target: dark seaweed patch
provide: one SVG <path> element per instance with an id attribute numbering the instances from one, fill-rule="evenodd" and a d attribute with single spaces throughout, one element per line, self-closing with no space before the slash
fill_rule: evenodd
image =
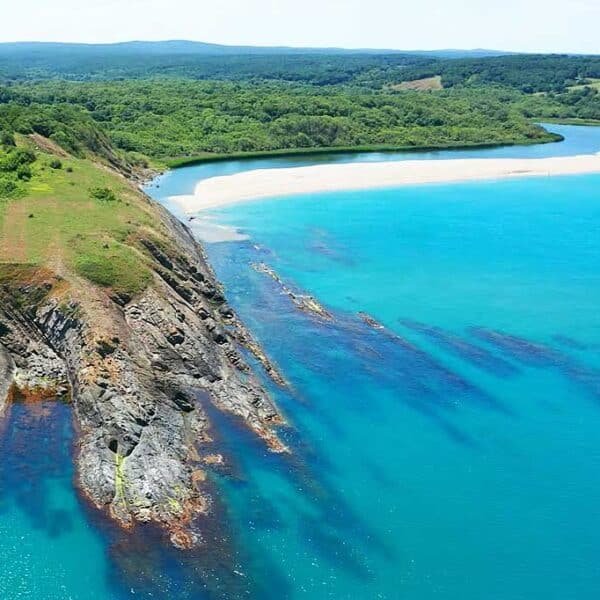
<path id="1" fill-rule="evenodd" d="M 314 229 L 310 231 L 310 236 L 306 246 L 309 251 L 324 256 L 333 261 L 350 266 L 355 262 L 350 258 L 350 253 L 348 248 L 340 246 L 335 240 L 331 239 L 331 235 L 328 231 L 321 229 Z"/>
<path id="2" fill-rule="evenodd" d="M 569 349 L 585 351 L 585 350 L 589 350 L 587 346 L 568 336 L 559 334 L 552 337 L 553 341 Z"/>
<path id="3" fill-rule="evenodd" d="M 338 565 L 338 555 L 327 556 L 326 547 L 337 539 L 344 539 L 348 555 L 344 554 L 343 561 L 356 576 L 364 574 L 357 564 L 352 564 L 351 557 L 360 555 L 358 548 L 366 545 L 385 556 L 392 556 L 389 548 L 366 524 L 363 518 L 348 505 L 330 481 L 335 475 L 331 464 L 323 454 L 317 454 L 292 430 L 287 440 L 293 452 L 288 455 L 276 455 L 265 450 L 264 446 L 243 424 L 239 419 L 208 408 L 208 412 L 215 429 L 219 429 L 220 451 L 226 456 L 245 456 L 244 464 L 240 464 L 240 469 L 253 468 L 263 468 L 288 480 L 311 501 L 318 515 L 317 520 L 322 531 L 317 541 L 323 552 L 323 558 Z M 245 498 L 253 498 L 257 505 L 264 507 L 265 513 L 273 523 L 267 523 L 267 527 L 279 525 L 279 517 L 272 504 L 260 494 L 254 485 L 250 476 L 243 476 L 237 483 L 245 488 Z M 252 521 L 256 513 L 250 510 L 248 517 Z"/>
<path id="4" fill-rule="evenodd" d="M 372 579 L 373 575 L 368 569 L 359 549 L 350 542 L 347 536 L 334 533 L 333 531 L 324 527 L 322 520 L 305 514 L 299 517 L 299 535 L 308 541 L 310 545 L 320 558 L 360 580 L 367 580 Z"/>
<path id="5" fill-rule="evenodd" d="M 384 328 L 374 328 L 367 325 L 371 338 L 380 339 L 385 339 L 387 343 L 383 346 L 379 341 L 378 348 L 379 352 L 385 357 L 385 364 L 392 364 L 395 368 L 387 373 L 383 373 L 380 377 L 396 377 L 399 386 L 403 382 L 412 391 L 423 400 L 428 400 L 449 409 L 455 409 L 466 403 L 473 403 L 506 414 L 511 414 L 510 410 L 486 392 L 457 373 L 451 370 L 425 351 L 396 333 Z"/>
<path id="6" fill-rule="evenodd" d="M 293 382 L 292 373 L 306 369 L 321 378 L 344 372 L 345 378 L 336 377 L 336 384 L 340 392 L 346 395 L 349 408 L 375 414 L 378 403 L 360 393 L 361 386 L 370 378 L 393 393 L 400 402 L 430 419 L 444 434 L 457 443 L 475 447 L 470 437 L 448 421 L 448 415 L 470 404 L 510 415 L 509 410 L 494 398 L 407 340 L 389 330 L 370 327 L 354 315 L 336 312 L 332 322 L 317 322 L 296 309 L 291 301 L 280 292 L 271 278 L 259 277 L 250 268 L 239 270 L 240 253 L 249 265 L 256 257 L 250 246 L 242 244 L 243 250 L 234 257 L 236 264 L 232 265 L 228 256 L 225 261 L 226 267 L 235 271 L 234 285 L 229 287 L 231 301 L 235 304 L 237 294 L 244 297 L 249 294 L 257 300 L 251 303 L 243 302 L 244 320 L 267 345 L 274 354 L 286 357 L 290 364 L 280 363 L 282 368 Z M 288 332 L 284 337 L 280 335 L 281 330 Z M 335 428 L 335 424 L 329 421 L 330 428 Z"/>
<path id="7" fill-rule="evenodd" d="M 438 327 L 428 325 L 407 319 L 401 321 L 402 325 L 425 336 L 431 340 L 444 350 L 457 356 L 463 360 L 481 369 L 499 377 L 515 376 L 519 371 L 517 367 L 505 360 L 495 355 L 486 349 L 469 342 L 460 336 L 444 330 Z"/>
<path id="8" fill-rule="evenodd" d="M 481 327 L 474 327 L 469 330 L 471 334 L 496 347 L 510 357 L 521 362 L 526 365 L 541 368 L 552 368 L 557 370 L 572 381 L 579 385 L 600 402 L 600 371 L 583 364 L 576 359 L 565 353 L 538 342 L 531 341 L 517 336 L 498 331 L 486 329 Z"/>
<path id="9" fill-rule="evenodd" d="M 27 517 L 31 526 L 36 529 L 44 531 L 49 537 L 57 537 L 71 530 L 73 526 L 71 513 L 61 508 L 54 508 L 49 498 L 48 488 L 52 479 L 65 479 L 65 474 L 70 485 L 69 476 L 71 461 L 69 440 L 72 434 L 70 429 L 71 413 L 69 406 L 63 403 L 48 401 L 43 401 L 35 404 L 17 403 L 9 407 L 0 438 L 0 496 L 3 500 L 0 504 L 0 514 L 10 501 L 16 504 Z"/>
<path id="10" fill-rule="evenodd" d="M 496 347 L 502 351 L 507 355 L 527 365 L 533 366 L 544 367 L 555 366 L 564 360 L 560 353 L 542 344 L 536 343 L 517 336 L 481 327 L 472 327 L 468 329 L 470 334 Z"/>

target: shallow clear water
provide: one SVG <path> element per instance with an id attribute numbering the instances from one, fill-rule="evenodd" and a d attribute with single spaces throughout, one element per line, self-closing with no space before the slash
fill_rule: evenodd
<path id="1" fill-rule="evenodd" d="M 78 597 L 105 598 L 104 548 L 100 536 L 81 517 L 81 508 L 72 489 L 72 466 L 70 454 L 71 432 L 70 409 L 67 405 L 48 402 L 34 405 L 16 404 L 12 406 L 1 425 L 0 450 L 0 537 L 1 561 L 0 598 L 47 598 L 52 599 Z M 81 560 L 84 551 L 86 560 Z"/>
<path id="2" fill-rule="evenodd" d="M 78 499 L 73 487 L 71 414 L 67 404 L 14 405 L 1 425 L 0 444 L 0 598 L 283 598 L 532 599 L 596 599 L 600 593 L 600 493 L 598 432 L 600 413 L 600 176 L 583 176 L 447 185 L 308 196 L 246 204 L 213 213 L 219 221 L 240 227 L 252 237 L 248 242 L 208 245 L 208 252 L 230 300 L 289 378 L 293 392 L 273 391 L 293 427 L 282 432 L 294 453 L 289 459 L 271 455 L 233 420 L 211 413 L 224 452 L 236 458 L 228 473 L 213 476 L 224 494 L 223 519 L 215 535 L 229 539 L 217 552 L 190 555 L 168 549 L 152 531 L 123 536 Z M 600 151 L 600 128 L 562 128 L 569 142 L 536 147 L 483 150 L 468 155 L 539 156 Z M 200 178 L 258 166 L 247 162 L 193 167 L 164 175 L 150 191 L 157 199 L 190 192 Z M 328 323 L 298 311 L 273 280 L 250 267 L 261 261 L 273 267 L 290 287 L 314 295 L 336 318 Z M 287 166 L 308 161 L 261 160 L 260 167 Z M 366 312 L 386 328 L 373 328 L 357 313 Z"/>
<path id="3" fill-rule="evenodd" d="M 238 582 L 230 570 L 237 559 L 235 548 L 224 547 L 222 539 L 228 536 L 225 520 L 219 523 L 218 542 L 211 545 L 211 555 L 179 552 L 171 547 L 160 534 L 152 529 L 139 528 L 133 533 L 127 533 L 114 526 L 76 494 L 73 465 L 74 441 L 71 407 L 61 402 L 46 401 L 39 403 L 13 403 L 3 416 L 0 427 L 0 598 L 4 600 L 22 599 L 33 600 L 123 600 L 130 598 L 169 600 L 176 598 L 200 600 L 211 598 L 242 597 L 248 594 L 246 582 Z M 216 534 L 207 528 L 207 537 Z"/>
<path id="4" fill-rule="evenodd" d="M 229 492 L 242 543 L 270 560 L 288 580 L 290 597 L 339 598 L 597 598 L 600 591 L 600 569 L 596 561 L 600 547 L 600 448 L 597 443 L 600 418 L 600 176 L 589 176 L 406 188 L 393 190 L 296 197 L 240 206 L 216 213 L 220 221 L 239 226 L 252 237 L 251 243 L 210 245 L 209 253 L 233 303 L 289 377 L 297 393 L 279 398 L 302 442 L 305 474 L 275 475 L 258 457 L 243 456 L 249 483 Z M 318 298 L 336 315 L 337 323 L 323 323 L 297 311 L 272 280 L 249 268 L 255 262 L 267 262 L 286 282 Z M 249 529 L 251 499 L 258 495 L 276 521 Z M 387 328 L 373 330 L 356 315 L 364 310 Z M 257 577 L 267 576 L 258 566 Z"/>

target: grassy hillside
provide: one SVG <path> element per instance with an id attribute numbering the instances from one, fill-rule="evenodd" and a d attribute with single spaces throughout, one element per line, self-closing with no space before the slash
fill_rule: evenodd
<path id="1" fill-rule="evenodd" d="M 417 91 L 435 91 L 443 89 L 442 80 L 441 76 L 437 75 L 437 76 L 428 77 L 420 79 L 405 81 L 398 84 L 390 84 L 389 89 L 400 91 L 412 90 Z"/>
<path id="2" fill-rule="evenodd" d="M 162 243 L 166 240 L 164 229 L 154 207 L 123 177 L 111 170 L 98 159 L 74 157 L 43 138 L 16 137 L 16 146 L 0 149 L 0 162 L 21 151 L 33 152 L 34 161 L 29 164 L 30 176 L 18 181 L 16 190 L 10 195 L 0 199 L 0 272 L 0 278 L 15 275 L 14 267 L 48 267 L 54 272 L 68 279 L 80 277 L 94 284 L 108 288 L 116 296 L 132 296 L 144 289 L 152 280 L 147 258 L 139 241 L 150 238 Z"/>

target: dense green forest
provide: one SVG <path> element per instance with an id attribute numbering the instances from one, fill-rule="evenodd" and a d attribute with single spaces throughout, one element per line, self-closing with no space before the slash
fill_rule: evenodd
<path id="1" fill-rule="evenodd" d="M 550 141 L 554 138 L 532 123 L 540 118 L 600 123 L 600 57 L 516 55 L 480 57 L 442 58 L 430 55 L 329 52 L 279 52 L 215 54 L 213 49 L 191 54 L 185 42 L 175 47 L 141 51 L 140 47 L 91 47 L 75 54 L 64 47 L 0 47 L 0 131 L 5 137 L 14 134 L 36 134 L 49 138 L 76 157 L 91 152 L 119 165 L 165 164 L 174 159 L 256 152 L 337 148 L 408 148 L 523 143 Z M 439 75 L 444 89 L 428 91 L 398 89 L 398 83 Z"/>
<path id="2" fill-rule="evenodd" d="M 370 146 L 411 147 L 524 142 L 549 139 L 543 130 L 533 125 L 510 105 L 515 93 L 498 90 L 452 90 L 438 94 L 365 92 L 334 87 L 325 89 L 305 85 L 263 84 L 245 84 L 221 82 L 194 82 L 182 80 L 161 80 L 70 84 L 54 82 L 10 88 L 11 101 L 0 106 L 0 114 L 11 115 L 12 128 L 22 132 L 31 130 L 50 137 L 62 145 L 74 145 L 61 127 L 47 125 L 48 117 L 56 125 L 56 111 L 61 111 L 68 117 L 75 113 L 89 116 L 106 131 L 117 148 L 157 158 L 167 158 L 196 155 L 206 152 L 216 154 L 301 148 Z M 26 113 L 18 109 L 28 105 Z"/>
<path id="3" fill-rule="evenodd" d="M 426 64 L 410 66 L 401 71 L 396 71 L 395 75 L 415 79 L 441 74 L 444 87 L 450 87 L 462 85 L 473 85 L 478 86 L 493 84 L 514 88 L 526 93 L 543 92 L 564 92 L 570 87 L 589 79 L 600 78 L 600 56 L 532 55 L 511 55 L 507 56 L 459 59 L 453 60 L 433 60 Z M 389 70 L 386 74 L 388 78 L 392 76 Z"/>
<path id="4" fill-rule="evenodd" d="M 93 54 L 87 57 L 72 53 L 49 54 L 38 52 L 31 54 L 3 54 L 0 44 L 0 78 L 6 81 L 35 81 L 53 79 L 80 81 L 143 79 L 154 77 L 168 77 L 201 80 L 254 81 L 279 81 L 307 83 L 317 85 L 360 84 L 366 86 L 371 78 L 375 81 L 379 75 L 380 70 L 389 71 L 412 67 L 424 67 L 430 63 L 430 59 L 408 55 L 371 55 L 287 54 L 265 55 L 196 55 L 192 54 L 158 55 L 118 54 L 109 56 Z"/>
<path id="5" fill-rule="evenodd" d="M 600 56 L 494 54 L 488 51 L 461 52 L 453 51 L 400 53 L 307 49 L 230 47 L 188 42 L 138 43 L 106 45 L 30 44 L 0 44 L 0 80 L 9 81 L 60 79 L 86 81 L 167 77 L 200 80 L 256 81 L 285 81 L 323 86 L 340 84 L 379 89 L 390 83 L 441 75 L 444 87 L 496 84 L 517 89 L 524 92 L 561 92 L 585 79 L 600 78 Z"/>
<path id="6" fill-rule="evenodd" d="M 0 44 L 0 77 L 6 80 L 22 81 L 58 78 L 72 80 L 134 79 L 160 76 L 198 79 L 243 80 L 272 80 L 311 83 L 318 85 L 329 85 L 352 82 L 378 76 L 379 71 L 425 66 L 440 58 L 479 58 L 498 53 L 483 50 L 471 51 L 408 52 L 356 51 L 333 49 L 304 49 L 224 46 L 184 41 L 134 42 L 107 45 L 36 43 Z"/>

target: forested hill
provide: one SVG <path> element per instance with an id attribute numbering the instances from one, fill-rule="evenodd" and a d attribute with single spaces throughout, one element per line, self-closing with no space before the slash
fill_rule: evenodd
<path id="1" fill-rule="evenodd" d="M 215 55 L 219 56 L 232 55 L 291 55 L 296 54 L 347 55 L 351 54 L 380 55 L 401 54 L 445 58 L 477 58 L 502 55 L 511 53 L 494 50 L 482 49 L 467 50 L 463 49 L 419 50 L 371 49 L 354 49 L 330 47 L 324 48 L 316 47 L 312 48 L 283 46 L 278 47 L 264 46 L 236 46 L 184 40 L 169 40 L 165 41 L 135 41 L 107 44 L 61 43 L 49 42 L 24 42 L 0 43 L 0 56 L 32 56 L 36 54 L 59 57 L 69 54 L 76 54 L 88 56 L 144 55 L 149 56 L 172 55 Z"/>
<path id="2" fill-rule="evenodd" d="M 211 54 L 181 53 L 151 54 L 140 52 L 109 53 L 92 51 L 79 53 L 70 49 L 27 52 L 3 52 L 0 45 L 0 81 L 11 82 L 54 80 L 97 81 L 144 79 L 155 77 L 201 80 L 256 81 L 278 81 L 307 83 L 317 85 L 360 84 L 382 71 L 410 67 L 425 68 L 432 61 L 421 56 L 401 55 L 347 54 L 324 54 L 310 53 L 288 54 Z"/>
<path id="3" fill-rule="evenodd" d="M 242 152 L 287 151 L 329 149 L 389 149 L 523 143 L 549 141 L 554 138 L 509 106 L 519 98 L 514 92 L 455 90 L 435 94 L 353 91 L 338 87 L 325 88 L 304 85 L 201 82 L 168 79 L 85 83 L 49 82 L 0 88 L 0 128 L 23 134 L 39 133 L 69 150 L 79 151 L 81 132 L 86 141 L 87 122 L 93 122 L 131 162 L 144 161 L 143 156 L 164 161 L 177 158 L 234 154 Z"/>
<path id="4" fill-rule="evenodd" d="M 478 58 L 459 58 L 455 60 L 434 60 L 425 65 L 419 65 L 402 73 L 403 77 L 414 79 L 436 75 L 440 75 L 444 86 L 497 84 L 512 87 L 527 93 L 538 92 L 560 92 L 587 79 L 600 79 L 600 56 L 538 55 L 515 55 L 509 56 Z"/>
<path id="5" fill-rule="evenodd" d="M 176 41 L 162 43 L 135 42 L 115 45 L 14 44 L 0 45 L 0 132 L 43 135 L 70 152 L 80 152 L 82 133 L 85 147 L 102 139 L 114 149 L 111 160 L 136 165 L 153 164 L 159 167 L 179 160 L 220 157 L 242 153 L 316 151 L 326 149 L 389 149 L 532 143 L 555 139 L 533 123 L 550 119 L 600 123 L 600 56 L 531 55 L 480 56 L 488 51 L 477 51 L 473 57 L 442 57 L 419 53 L 348 52 L 336 50 L 249 49 Z M 77 125 L 75 134 L 57 116 Z M 98 136 L 84 135 L 97 130 Z"/>
<path id="6" fill-rule="evenodd" d="M 427 66 L 437 58 L 477 58 L 500 55 L 497 51 L 480 49 L 472 50 L 403 51 L 358 49 L 231 46 L 176 40 L 161 42 L 130 42 L 114 44 L 70 44 L 29 42 L 0 44 L 0 77 L 12 80 L 62 78 L 80 80 L 139 78 L 150 76 L 176 76 L 200 79 L 275 79 L 326 84 L 347 83 L 374 69 L 402 68 L 408 66 Z"/>
<path id="7" fill-rule="evenodd" d="M 446 88 L 461 85 L 484 85 L 493 84 L 507 86 L 526 92 L 559 92 L 586 79 L 600 78 L 600 56 L 538 55 L 504 53 L 490 50 L 440 50 L 426 51 L 348 50 L 333 48 L 301 48 L 233 46 L 174 40 L 163 42 L 129 42 L 117 44 L 0 43 L 0 80 L 9 81 L 64 79 L 81 81 L 131 79 L 154 77 L 187 78 L 200 80 L 267 81 L 301 82 L 317 85 L 349 85 L 377 89 L 387 84 L 438 76 Z"/>

